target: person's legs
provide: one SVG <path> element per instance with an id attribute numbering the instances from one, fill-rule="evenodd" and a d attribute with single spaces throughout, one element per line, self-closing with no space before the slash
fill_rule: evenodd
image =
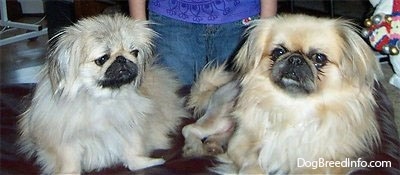
<path id="1" fill-rule="evenodd" d="M 49 39 L 53 37 L 55 35 L 64 27 L 70 26 L 71 25 L 75 22 L 76 22 L 75 16 L 74 5 L 72 0 L 44 0 L 45 11 L 47 20 L 48 33 L 48 37 Z"/>
<path id="2" fill-rule="evenodd" d="M 241 42 L 243 38 L 243 34 L 247 26 L 240 21 L 229 23 L 226 24 L 216 25 L 214 29 L 214 33 L 210 36 L 209 42 L 210 46 L 208 52 L 208 61 L 212 61 L 214 65 L 215 64 L 221 64 L 232 57 L 233 57 L 237 49 L 239 49 Z"/>
<path id="3" fill-rule="evenodd" d="M 191 85 L 195 79 L 196 73 L 201 70 L 206 63 L 205 60 L 205 44 L 204 25 L 187 23 L 159 15 L 149 12 L 149 18 L 151 21 L 157 23 L 151 26 L 155 31 L 159 33 L 160 37 L 155 39 L 155 50 L 159 60 L 156 62 L 167 67 L 176 72 L 179 79 L 183 85 Z"/>

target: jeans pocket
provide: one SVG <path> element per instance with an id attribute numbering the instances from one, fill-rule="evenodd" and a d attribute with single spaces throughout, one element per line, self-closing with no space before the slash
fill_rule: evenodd
<path id="1" fill-rule="evenodd" d="M 149 15 L 149 20 L 155 23 L 160 23 L 158 22 L 162 21 L 163 16 L 157 14 L 153 12 L 149 11 L 148 17 Z"/>
<path id="2" fill-rule="evenodd" d="M 255 15 L 253 16 L 239 20 L 235 22 L 235 25 L 242 26 L 240 27 L 245 27 L 245 28 L 249 26 L 250 25 L 252 21 L 260 19 L 260 15 Z"/>

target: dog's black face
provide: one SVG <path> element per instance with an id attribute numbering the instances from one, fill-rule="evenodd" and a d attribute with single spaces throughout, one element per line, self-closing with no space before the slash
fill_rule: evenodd
<path id="1" fill-rule="evenodd" d="M 316 82 L 318 78 L 318 73 L 322 73 L 320 69 L 326 64 L 328 60 L 325 55 L 316 52 L 312 52 L 305 54 L 299 51 L 290 51 L 282 47 L 278 47 L 273 50 L 271 54 L 271 58 L 273 62 L 271 70 L 271 78 L 274 83 L 281 88 L 286 91 L 292 94 L 309 94 L 313 92 L 316 88 Z"/>
<path id="2" fill-rule="evenodd" d="M 128 84 L 135 80 L 138 75 L 138 66 L 133 62 L 127 59 L 123 56 L 117 56 L 115 60 L 107 69 L 102 80 L 99 81 L 99 85 L 103 87 L 104 88 L 112 88 L 112 89 L 121 87 L 123 85 Z M 101 60 L 97 61 L 101 64 Z"/>

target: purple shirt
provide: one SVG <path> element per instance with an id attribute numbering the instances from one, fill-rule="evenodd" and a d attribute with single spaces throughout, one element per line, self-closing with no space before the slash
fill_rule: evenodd
<path id="1" fill-rule="evenodd" d="M 227 23 L 244 19 L 252 16 L 259 15 L 260 11 L 260 0 L 149 0 L 149 10 L 160 15 L 166 16 L 175 19 L 193 23 L 210 24 L 220 24 Z"/>

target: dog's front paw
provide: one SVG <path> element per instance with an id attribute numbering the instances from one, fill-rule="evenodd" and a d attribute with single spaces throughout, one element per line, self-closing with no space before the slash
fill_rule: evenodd
<path id="1" fill-rule="evenodd" d="M 185 138 L 185 144 L 182 151 L 183 151 L 182 156 L 187 157 L 198 156 L 202 156 L 203 154 L 203 146 L 202 148 L 203 143 L 202 142 L 195 133 L 194 124 L 193 124 L 185 126 L 182 130 L 182 133 Z"/>
<path id="2" fill-rule="evenodd" d="M 132 171 L 143 169 L 154 166 L 160 165 L 165 163 L 165 160 L 161 158 L 157 158 L 143 157 L 135 157 L 133 158 L 127 162 L 127 167 Z"/>
<path id="3" fill-rule="evenodd" d="M 192 138 L 186 138 L 184 148 L 183 146 L 183 151 L 182 155 L 185 157 L 199 156 L 203 156 L 204 154 L 203 148 L 203 144 L 201 140 L 200 139 L 191 137 Z"/>

